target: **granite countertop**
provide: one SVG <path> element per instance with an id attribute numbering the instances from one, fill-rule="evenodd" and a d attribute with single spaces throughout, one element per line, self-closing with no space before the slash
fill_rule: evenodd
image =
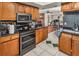
<path id="1" fill-rule="evenodd" d="M 0 37 L 4 37 L 16 34 L 16 33 L 20 33 L 18 32 L 13 33 L 15 34 L 8 34 L 10 33 L 0 36 Z"/>
<path id="2" fill-rule="evenodd" d="M 34 30 L 37 30 L 43 28 L 45 28 L 44 25 L 43 27 L 39 27 Z"/>
<path id="3" fill-rule="evenodd" d="M 62 33 L 63 32 L 67 32 L 67 33 L 79 35 L 79 31 L 76 31 L 67 29 L 63 29 Z"/>

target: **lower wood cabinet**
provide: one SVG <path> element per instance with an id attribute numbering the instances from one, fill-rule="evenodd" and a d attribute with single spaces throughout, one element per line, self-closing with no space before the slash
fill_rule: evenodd
<path id="1" fill-rule="evenodd" d="M 79 56 L 79 36 L 74 35 L 72 41 L 72 55 L 75 56 Z"/>
<path id="2" fill-rule="evenodd" d="M 0 56 L 15 56 L 19 55 L 19 37 L 15 38 L 11 38 L 14 37 L 14 35 L 12 35 L 12 37 L 8 38 L 11 40 L 8 40 L 2 43 L 0 43 Z M 15 35 L 16 35 L 16 34 L 15 33 Z M 7 36 L 6 37 L 7 39 Z"/>
<path id="3" fill-rule="evenodd" d="M 59 49 L 64 52 L 70 55 L 71 55 L 71 35 L 66 33 L 62 33 L 61 36 L 59 43 Z"/>
<path id="4" fill-rule="evenodd" d="M 72 34 L 68 33 L 64 33 L 64 31 L 61 35 L 59 42 L 59 50 L 64 52 L 70 55 L 75 56 L 79 56 L 79 35 Z"/>
<path id="5" fill-rule="evenodd" d="M 39 28 L 41 29 L 37 29 L 36 32 L 36 44 L 40 43 L 41 42 L 47 38 L 48 36 L 48 28 Z"/>
<path id="6" fill-rule="evenodd" d="M 36 30 L 36 44 L 40 43 L 40 31 L 38 30 Z"/>
<path id="7" fill-rule="evenodd" d="M 19 46 L 18 39 L 14 39 L 16 40 L 9 41 L 5 43 L 0 44 L 0 56 L 14 56 L 19 54 Z"/>
<path id="8" fill-rule="evenodd" d="M 36 32 L 36 44 L 41 43 L 39 42 L 43 41 L 43 28 L 39 28 L 41 29 L 37 29 Z"/>
<path id="9" fill-rule="evenodd" d="M 43 31 L 44 35 L 43 34 L 45 40 L 46 38 L 47 40 L 48 34 L 48 27 L 45 27 L 44 29 L 44 33 Z"/>
<path id="10" fill-rule="evenodd" d="M 38 30 L 40 30 L 40 35 L 39 39 L 40 37 L 40 42 L 41 42 L 45 39 L 43 38 L 44 36 L 44 31 L 43 33 L 44 29 L 42 28 Z"/>

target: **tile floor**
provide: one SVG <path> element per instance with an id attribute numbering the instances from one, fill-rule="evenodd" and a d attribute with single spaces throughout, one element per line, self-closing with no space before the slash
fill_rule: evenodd
<path id="1" fill-rule="evenodd" d="M 53 47 L 53 45 L 52 44 L 48 44 L 47 45 L 46 40 L 42 42 L 37 45 L 36 48 L 35 48 L 29 52 L 24 55 L 25 56 L 69 56 L 65 54 L 58 50 L 58 47 Z M 48 36 L 47 40 L 53 41 L 51 42 L 53 43 L 58 43 L 58 39 L 55 34 L 55 32 L 52 32 L 48 34 Z"/>

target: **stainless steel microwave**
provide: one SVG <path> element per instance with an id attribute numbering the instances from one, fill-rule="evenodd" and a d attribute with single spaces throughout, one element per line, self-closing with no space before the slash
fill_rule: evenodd
<path id="1" fill-rule="evenodd" d="M 17 14 L 17 23 L 25 23 L 33 21 L 32 20 L 32 15 L 30 14 L 18 13 Z"/>

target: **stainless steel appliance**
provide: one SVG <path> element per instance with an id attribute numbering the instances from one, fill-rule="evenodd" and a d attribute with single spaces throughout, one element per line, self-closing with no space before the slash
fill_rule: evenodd
<path id="1" fill-rule="evenodd" d="M 20 55 L 22 55 L 26 53 L 36 47 L 34 46 L 36 45 L 35 42 L 35 32 L 33 31 L 28 31 L 26 32 L 21 32 L 20 35 L 21 36 L 20 39 Z"/>
<path id="2" fill-rule="evenodd" d="M 32 16 L 33 15 L 29 14 L 17 13 L 17 23 L 26 23 L 31 22 L 32 18 Z"/>
<path id="3" fill-rule="evenodd" d="M 16 26 L 17 30 L 18 32 L 19 30 L 20 36 L 20 55 L 22 55 L 28 52 L 34 48 L 35 48 L 35 44 L 36 46 L 35 41 L 35 32 L 32 28 L 31 25 L 32 19 L 31 18 L 31 14 L 19 14 L 18 12 L 17 17 L 17 28 Z"/>
<path id="4" fill-rule="evenodd" d="M 20 33 L 20 55 L 22 55 L 28 52 L 34 48 L 35 48 L 36 43 L 35 42 L 35 31 L 33 29 L 32 31 L 29 25 L 21 25 L 23 24 L 17 26 L 17 31 L 21 32 Z"/>

